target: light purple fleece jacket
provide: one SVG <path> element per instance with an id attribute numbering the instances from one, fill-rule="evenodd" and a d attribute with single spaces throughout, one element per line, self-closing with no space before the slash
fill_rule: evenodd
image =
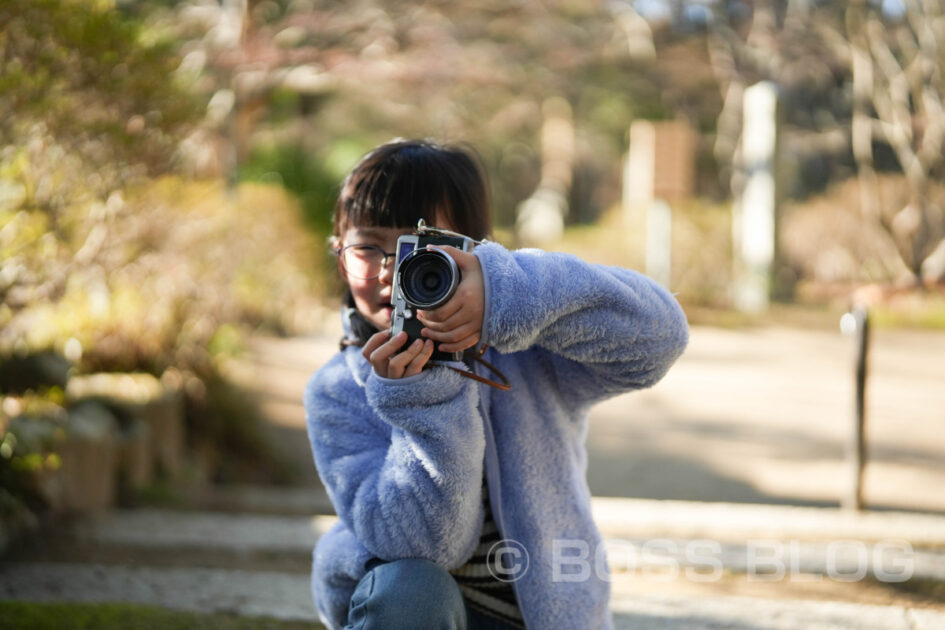
<path id="1" fill-rule="evenodd" d="M 588 410 L 594 403 L 620 393 L 654 385 L 682 353 L 688 341 L 688 324 L 675 298 L 648 278 L 629 270 L 589 264 L 569 255 L 532 250 L 510 251 L 492 242 L 476 247 L 485 283 L 484 342 L 491 346 L 484 357 L 508 376 L 512 391 L 500 392 L 439 366 L 402 380 L 378 377 L 356 346 L 341 351 L 311 378 L 304 397 L 308 431 L 319 475 L 339 516 L 339 522 L 319 540 L 314 552 L 312 591 L 320 618 L 332 630 L 345 625 L 349 600 L 370 559 L 426 558 L 450 570 L 465 563 L 478 543 L 483 520 L 481 497 L 483 473 L 488 483 L 493 514 L 503 538 L 522 544 L 528 557 L 519 556 L 513 583 L 527 628 L 540 630 L 612 628 L 608 582 L 591 569 L 588 579 L 575 579 L 573 559 L 585 540 L 592 562 L 602 540 L 592 519 L 586 475 Z"/>

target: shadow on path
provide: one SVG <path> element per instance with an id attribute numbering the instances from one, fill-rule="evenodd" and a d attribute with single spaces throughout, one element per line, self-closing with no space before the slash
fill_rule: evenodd
<path id="1" fill-rule="evenodd" d="M 846 418 L 832 398 L 824 399 L 845 376 L 816 360 L 825 337 L 798 331 L 766 339 L 764 353 L 750 334 L 697 328 L 691 348 L 666 380 L 651 390 L 624 395 L 592 409 L 588 437 L 588 482 L 592 495 L 600 496 L 816 506 L 837 506 L 847 475 L 844 439 Z M 257 395 L 266 418 L 265 433 L 275 451 L 295 469 L 295 485 L 320 488 L 308 443 L 302 397 L 309 376 L 338 350 L 334 335 L 285 339 L 263 338 L 254 340 L 244 370 L 246 387 Z M 898 502 L 910 509 L 936 509 L 921 491 L 940 477 L 945 480 L 938 438 L 920 417 L 903 416 L 900 429 L 903 435 L 929 435 L 929 439 L 873 439 L 868 445 L 868 488 L 881 490 L 868 498 L 871 509 Z M 897 381 L 897 394 L 911 400 L 913 391 L 927 393 L 927 382 Z M 805 378 L 791 384 L 789 376 L 799 369 L 774 356 L 809 366 Z"/>

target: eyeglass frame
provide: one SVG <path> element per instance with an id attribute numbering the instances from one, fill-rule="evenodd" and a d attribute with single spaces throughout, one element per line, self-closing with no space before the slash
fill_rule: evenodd
<path id="1" fill-rule="evenodd" d="M 381 276 L 385 271 L 391 259 L 396 259 L 396 252 L 386 252 L 381 246 L 366 244 L 353 244 L 338 248 L 338 247 L 333 248 L 333 252 L 338 258 L 342 268 L 348 274 L 357 279 L 364 280 L 372 280 Z M 368 277 L 364 277 L 353 274 L 345 264 L 344 252 L 352 248 L 372 249 L 380 252 L 383 256 L 381 263 L 380 271 L 375 275 Z"/>
<path id="2" fill-rule="evenodd" d="M 361 277 L 350 274 L 355 278 L 363 280 L 372 280 L 379 277 L 385 270 L 391 257 L 396 258 L 396 252 L 389 253 L 384 251 L 380 246 L 365 244 L 353 244 L 342 247 L 338 247 L 339 238 L 335 236 L 329 239 L 331 250 L 338 258 L 342 268 L 347 273 L 351 273 L 346 267 L 344 263 L 344 252 L 353 247 L 371 248 L 380 251 L 384 256 L 381 265 L 381 269 L 375 276 L 367 277 Z M 480 245 L 488 242 L 488 239 L 476 240 L 457 232 L 446 229 L 433 226 L 428 226 L 422 217 L 418 222 L 416 230 L 417 234 L 423 236 L 449 236 L 472 240 L 475 244 Z"/>

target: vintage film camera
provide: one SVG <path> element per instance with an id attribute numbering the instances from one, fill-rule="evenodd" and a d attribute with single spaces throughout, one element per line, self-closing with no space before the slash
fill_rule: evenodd
<path id="1" fill-rule="evenodd" d="M 461 279 L 461 272 L 453 258 L 443 251 L 427 247 L 431 245 L 454 247 L 463 251 L 470 251 L 480 242 L 459 233 L 429 226 L 421 219 L 418 223 L 416 233 L 402 236 L 398 238 L 392 289 L 392 336 L 404 330 L 408 335 L 407 345 L 420 338 L 423 326 L 416 316 L 416 310 L 432 310 L 446 303 L 453 295 Z M 435 347 L 431 361 L 457 361 L 462 359 L 462 352 L 454 353 L 443 352 Z"/>

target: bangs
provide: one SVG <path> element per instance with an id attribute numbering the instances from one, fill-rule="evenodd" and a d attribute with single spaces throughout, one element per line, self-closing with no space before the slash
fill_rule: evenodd
<path id="1" fill-rule="evenodd" d="M 449 225 L 444 225 L 476 239 L 486 238 L 490 231 L 490 216 L 484 175 L 472 152 L 458 147 L 442 146 L 423 140 L 397 140 L 380 146 L 365 156 L 345 179 L 335 207 L 334 236 L 341 237 L 351 226 L 414 229 L 421 218 L 430 226 L 437 226 L 437 214 Z"/>
<path id="2" fill-rule="evenodd" d="M 405 145 L 395 152 L 390 152 L 378 150 L 369 154 L 349 176 L 343 186 L 336 210 L 338 214 L 337 230 L 343 232 L 352 225 L 372 227 L 415 228 L 421 218 L 431 225 L 435 225 L 435 217 L 439 208 L 447 209 L 447 192 L 435 161 L 426 156 L 423 146 Z"/>

